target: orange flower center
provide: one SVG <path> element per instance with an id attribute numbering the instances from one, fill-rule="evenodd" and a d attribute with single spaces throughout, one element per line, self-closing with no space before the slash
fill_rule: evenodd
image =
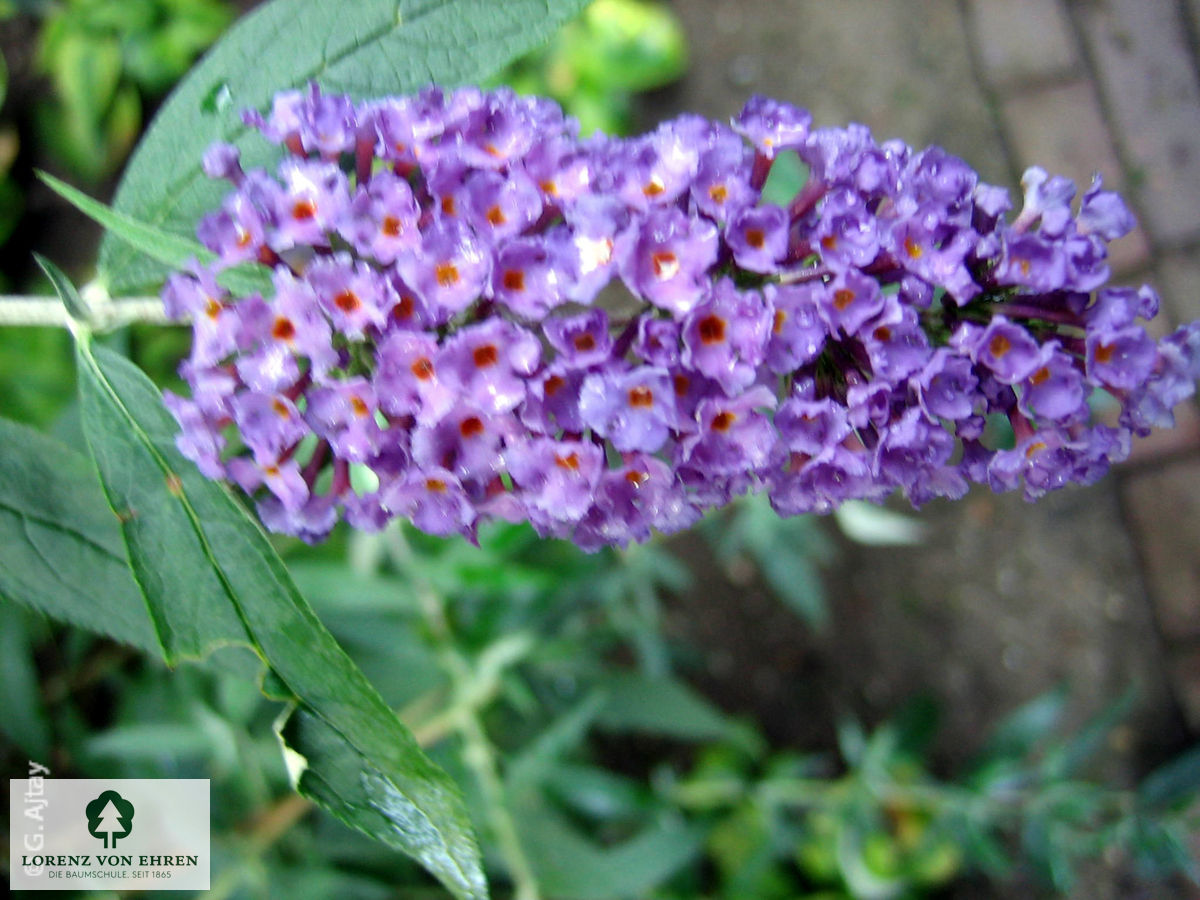
<path id="1" fill-rule="evenodd" d="M 476 367 L 482 369 L 496 364 L 499 358 L 497 349 L 493 344 L 489 344 L 476 348 L 473 352 L 473 361 Z"/>
<path id="2" fill-rule="evenodd" d="M 721 318 L 715 315 L 709 315 L 700 321 L 698 328 L 701 339 L 704 344 L 713 344 L 722 342 L 725 338 L 725 321 Z"/>
<path id="3" fill-rule="evenodd" d="M 723 411 L 713 418 L 711 428 L 716 431 L 723 432 L 727 432 L 736 420 L 736 415 L 727 411 Z"/>
<path id="4" fill-rule="evenodd" d="M 295 337 L 296 331 L 295 327 L 290 319 L 281 316 L 275 319 L 272 330 L 272 334 L 275 339 L 282 341 L 290 341 Z"/>
<path id="5" fill-rule="evenodd" d="M 628 392 L 628 401 L 630 406 L 636 408 L 649 408 L 653 407 L 654 399 L 652 390 L 644 386 L 640 386 L 632 389 Z"/>

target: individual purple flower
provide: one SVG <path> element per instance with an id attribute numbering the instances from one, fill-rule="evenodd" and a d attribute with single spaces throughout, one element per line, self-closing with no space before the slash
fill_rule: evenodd
<path id="1" fill-rule="evenodd" d="M 806 110 L 759 95 L 754 95 L 747 102 L 732 124 L 735 131 L 747 138 L 759 153 L 772 160 L 779 152 L 802 147 L 807 138 L 813 117 Z"/>
<path id="2" fill-rule="evenodd" d="M 268 225 L 257 205 L 242 193 L 236 193 L 229 196 L 220 210 L 202 218 L 197 228 L 197 237 L 205 247 L 217 254 L 220 268 L 258 260 L 266 243 Z"/>
<path id="3" fill-rule="evenodd" d="M 744 208 L 733 214 L 726 227 L 725 238 L 737 264 L 742 268 L 752 272 L 769 273 L 775 270 L 787 254 L 789 222 L 785 211 L 778 206 L 768 204 L 760 206 Z"/>
<path id="4" fill-rule="evenodd" d="M 340 253 L 314 260 L 306 273 L 306 280 L 313 288 L 321 308 L 337 330 L 354 339 L 362 339 L 369 328 L 382 328 L 387 320 L 387 312 L 394 304 L 390 284 L 373 269 L 361 261 L 355 261 L 349 254 Z"/>
<path id="5" fill-rule="evenodd" d="M 893 383 L 898 383 L 922 368 L 928 361 L 932 352 L 929 341 L 912 307 L 904 307 L 899 321 L 881 322 L 863 333 L 861 340 L 868 356 L 873 374 L 877 377 Z"/>
<path id="6" fill-rule="evenodd" d="M 626 235 L 630 215 L 625 207 L 613 198 L 594 195 L 585 195 L 563 212 L 570 229 L 563 236 L 569 246 L 572 259 L 573 281 L 568 292 L 569 299 L 579 303 L 590 304 L 599 292 L 616 274 L 630 242 Z"/>
<path id="7" fill-rule="evenodd" d="M 731 394 L 747 387 L 756 380 L 758 367 L 762 363 L 773 320 L 773 313 L 757 291 L 739 291 L 728 278 L 714 286 L 710 297 L 697 305 L 684 319 L 682 332 L 683 348 L 682 363 L 714 380 Z"/>
<path id="8" fill-rule="evenodd" d="M 934 351 L 919 374 L 915 375 L 911 381 L 917 393 L 921 407 L 928 416 L 961 421 L 972 415 L 978 402 L 981 398 L 977 391 L 978 383 L 970 360 L 952 353 L 943 347 Z"/>
<path id="9" fill-rule="evenodd" d="M 832 399 L 813 400 L 791 397 L 783 403 L 775 413 L 774 424 L 780 435 L 782 441 L 789 451 L 815 456 L 840 443 L 852 432 L 846 408 Z"/>
<path id="10" fill-rule="evenodd" d="M 604 471 L 595 489 L 593 506 L 575 528 L 571 539 L 584 550 L 594 550 L 604 546 L 626 546 L 630 541 L 646 541 L 654 530 L 669 534 L 685 528 L 699 519 L 700 511 L 677 481 L 671 468 L 655 457 L 642 454 L 630 454 L 619 469 Z"/>
<path id="11" fill-rule="evenodd" d="M 1081 231 L 1096 234 L 1105 241 L 1112 241 L 1124 236 L 1137 227 L 1135 218 L 1119 195 L 1102 189 L 1102 176 L 1098 173 L 1093 176 L 1092 184 L 1082 197 L 1078 218 L 1078 226 Z"/>
<path id="12" fill-rule="evenodd" d="M 526 394 L 525 379 L 537 369 L 541 353 L 540 343 L 529 333 L 507 321 L 492 318 L 463 328 L 443 345 L 435 362 L 437 371 L 445 383 L 455 385 L 461 392 L 463 398 L 485 412 L 494 413 L 507 412 L 517 407 Z"/>
<path id="13" fill-rule="evenodd" d="M 226 440 L 209 416 L 193 401 L 179 396 L 170 391 L 163 391 L 164 404 L 180 425 L 181 431 L 176 437 L 176 446 L 185 457 L 193 461 L 204 475 L 211 479 L 219 479 L 225 475 L 225 469 L 220 456 L 225 447 Z"/>
<path id="14" fill-rule="evenodd" d="M 817 298 L 825 292 L 821 283 L 811 282 L 807 284 L 781 285 L 767 285 L 764 290 L 765 300 L 774 309 L 770 335 L 766 350 L 766 366 L 777 375 L 788 373 L 816 359 L 823 350 L 828 331 L 819 314 Z"/>
<path id="15" fill-rule="evenodd" d="M 867 266 L 877 257 L 880 247 L 880 221 L 870 210 L 860 191 L 849 188 L 841 188 L 829 192 L 822 201 L 818 218 L 813 227 L 811 238 L 819 250 L 822 260 L 838 266 Z"/>
<path id="16" fill-rule="evenodd" d="M 1132 390 L 1147 379 L 1153 370 L 1157 359 L 1157 350 L 1154 342 L 1139 325 L 1132 325 L 1117 329 L 1100 329 L 1089 332 L 1086 339 L 1087 371 L 1089 378 L 1116 390 Z"/>
<path id="17" fill-rule="evenodd" d="M 757 470 L 766 463 L 776 438 L 775 428 L 761 410 L 775 408 L 776 399 L 772 391 L 757 385 L 736 397 L 708 397 L 698 404 L 696 414 L 698 429 L 680 441 L 678 456 L 680 463 L 703 474 L 729 475 Z"/>
<path id="18" fill-rule="evenodd" d="M 516 423 L 509 414 L 494 415 L 460 404 L 435 423 L 418 427 L 412 434 L 412 458 L 422 468 L 440 468 L 453 472 L 460 480 L 475 479 L 486 483 L 499 474 L 502 468 L 501 451 L 504 440 L 516 434 Z"/>
<path id="19" fill-rule="evenodd" d="M 484 247 L 468 226 L 457 220 L 438 218 L 423 232 L 420 248 L 415 254 L 402 256 L 397 263 L 405 282 L 418 292 L 436 321 L 441 323 L 467 308 L 481 296 L 490 274 L 491 260 Z"/>
<path id="20" fill-rule="evenodd" d="M 310 489 L 295 458 L 262 464 L 245 457 L 235 457 L 227 463 L 228 476 L 248 494 L 253 494 L 261 487 L 265 487 L 282 505 L 284 509 L 294 513 L 301 510 L 310 497 Z"/>
<path id="21" fill-rule="evenodd" d="M 294 536 L 309 544 L 316 544 L 327 537 L 338 521 L 338 511 L 334 497 L 326 496 L 310 496 L 296 509 L 290 509 L 275 496 L 264 497 L 256 503 L 257 512 L 265 527 L 271 531 Z"/>
<path id="22" fill-rule="evenodd" d="M 458 533 L 473 538 L 476 515 L 475 508 L 457 477 L 447 470 L 438 468 L 423 469 L 413 468 L 405 476 L 383 489 L 381 501 L 383 508 L 395 515 L 407 517 L 418 528 L 432 535 L 447 536 Z"/>
<path id="23" fill-rule="evenodd" d="M 381 410 L 391 416 L 414 416 L 418 422 L 427 424 L 439 419 L 452 409 L 459 397 L 457 385 L 444 382 L 435 363 L 440 349 L 436 338 L 429 334 L 417 332 L 396 332 L 387 336 L 379 346 L 376 355 L 375 389 Z"/>
<path id="24" fill-rule="evenodd" d="M 912 408 L 895 420 L 881 437 L 874 454 L 874 469 L 886 483 L 902 487 L 911 496 L 930 496 L 925 483 L 934 477 L 948 478 L 948 473 L 944 472 L 955 448 L 955 438 L 943 429 L 935 420 L 928 419 L 920 408 Z M 965 491 L 965 483 L 955 478 L 953 482 Z"/>
<path id="25" fill-rule="evenodd" d="M 543 327 L 547 341 L 557 353 L 559 361 L 572 367 L 587 368 L 603 362 L 610 358 L 613 350 L 613 341 L 609 329 L 608 313 L 601 309 L 594 309 L 574 316 L 561 316 L 546 320 Z"/>
<path id="26" fill-rule="evenodd" d="M 1066 261 L 1061 244 L 1047 239 L 1037 234 L 1023 234 L 1013 231 L 1006 235 L 1003 245 L 1003 256 L 992 274 L 992 278 L 1000 285 L 1018 285 L 1042 292 L 1054 291 L 1063 288 L 1066 278 Z"/>
<path id="27" fill-rule="evenodd" d="M 383 264 L 390 264 L 403 254 L 416 249 L 420 241 L 418 226 L 420 211 L 408 182 L 385 169 L 375 173 L 365 186 L 360 185 L 338 226 L 339 232 L 360 255 L 374 259 Z"/>
<path id="28" fill-rule="evenodd" d="M 1046 348 L 1043 361 L 1028 377 L 1023 384 L 1019 397 L 1019 406 L 1024 413 L 1034 419 L 1057 421 L 1081 418 L 1086 419 L 1087 411 L 1083 378 L 1074 360 L 1051 343 Z"/>
<path id="29" fill-rule="evenodd" d="M 1150 319 L 1157 315 L 1160 303 L 1157 293 L 1147 284 L 1138 289 L 1118 287 L 1109 287 L 1097 291 L 1095 301 L 1084 312 L 1082 317 L 1088 330 L 1109 330 L 1118 329 L 1134 323 L 1137 318 Z"/>
<path id="30" fill-rule="evenodd" d="M 653 207 L 672 205 L 682 195 L 688 192 L 699 163 L 694 130 L 686 128 L 686 119 L 682 127 L 677 123 L 665 123 L 655 132 L 618 148 L 610 163 L 613 193 L 631 209 L 644 211 Z"/>
<path id="31" fill-rule="evenodd" d="M 494 242 L 519 235 L 536 222 L 542 211 L 542 200 L 536 185 L 525 175 L 515 171 L 504 175 L 491 171 L 473 173 L 466 184 L 466 216 L 478 235 L 484 239 Z"/>
<path id="32" fill-rule="evenodd" d="M 649 314 L 644 314 L 638 318 L 637 331 L 633 345 L 634 352 L 638 357 L 651 365 L 666 368 L 673 368 L 679 363 L 681 332 L 679 323 L 673 320 L 657 318 Z"/>
<path id="33" fill-rule="evenodd" d="M 754 205 L 759 200 L 759 193 L 750 184 L 752 155 L 739 137 L 725 130 L 714 134 L 712 145 L 700 155 L 696 176 L 690 188 L 691 199 L 698 209 L 716 222 L 726 221 L 734 212 Z"/>
<path id="34" fill-rule="evenodd" d="M 511 240 L 498 251 L 492 270 L 491 295 L 515 314 L 530 320 L 540 320 L 552 309 L 565 302 L 564 289 L 567 278 L 563 263 L 544 239 L 530 237 Z"/>
<path id="35" fill-rule="evenodd" d="M 582 370 L 566 365 L 561 362 L 556 362 L 541 370 L 527 381 L 527 394 L 519 410 L 520 419 L 534 432 L 548 434 L 563 432 L 574 434 L 582 433 L 587 427 L 579 413 L 579 400 L 583 382 L 586 376 Z"/>
<path id="36" fill-rule="evenodd" d="M 877 281 L 852 269 L 844 272 L 839 272 L 818 296 L 818 310 L 832 331 L 840 331 L 847 335 L 854 335 L 867 323 L 883 311 L 886 301 Z"/>
<path id="37" fill-rule="evenodd" d="M 661 448 L 677 424 L 675 396 L 669 374 L 665 369 L 643 366 L 624 372 L 601 372 L 588 375 L 582 383 L 579 398 L 579 414 L 584 423 L 595 432 L 610 441 L 617 450 L 622 452 L 637 451 L 654 452 Z"/>
<path id="38" fill-rule="evenodd" d="M 1007 385 L 1015 384 L 1030 376 L 1040 365 L 1040 348 L 1036 340 L 1023 328 L 998 315 L 994 317 L 989 325 L 979 333 L 968 348 L 974 361 L 988 368 L 996 380 Z"/>
<path id="39" fill-rule="evenodd" d="M 594 443 L 573 440 L 557 441 L 545 437 L 511 443 L 503 454 L 507 469 L 529 507 L 552 521 L 571 522 L 581 519 L 591 506 L 593 489 L 604 469 L 604 452 Z"/>
<path id="40" fill-rule="evenodd" d="M 222 179 L 230 181 L 235 187 L 239 186 L 245 175 L 240 163 L 240 150 L 234 145 L 223 142 L 216 142 L 207 149 L 202 158 L 202 169 L 207 177 L 214 179 Z"/>
<path id="41" fill-rule="evenodd" d="M 705 292 L 704 275 L 717 258 L 718 236 L 716 226 L 706 219 L 690 218 L 676 208 L 652 210 L 643 221 L 622 269 L 623 278 L 632 291 L 657 306 L 679 316 L 686 315 L 701 299 Z"/>
<path id="42" fill-rule="evenodd" d="M 375 416 L 379 407 L 373 386 L 363 378 L 357 377 L 326 386 L 313 388 L 309 393 L 305 418 L 318 436 L 328 441 L 336 454 L 342 459 L 359 463 L 365 462 L 379 452 L 382 446 L 383 433 Z"/>
<path id="43" fill-rule="evenodd" d="M 336 165 L 330 162 L 303 161 L 290 158 L 280 163 L 280 174 L 283 185 L 274 195 L 273 213 L 276 227 L 270 234 L 270 246 L 279 251 L 299 246 L 328 246 L 328 234 L 334 231 L 350 201 L 347 178 Z"/>
<path id="44" fill-rule="evenodd" d="M 782 463 L 772 471 L 769 486 L 769 498 L 772 506 L 779 514 L 788 516 L 810 513 L 830 513 L 848 499 L 861 499 L 871 493 L 871 470 L 866 455 L 836 444 L 815 457 L 796 452 L 786 453 Z"/>
<path id="45" fill-rule="evenodd" d="M 1023 174 L 1021 182 L 1024 193 L 1024 206 L 1012 226 L 1019 231 L 1029 229 L 1036 223 L 1041 234 L 1048 238 L 1062 237 L 1073 220 L 1070 204 L 1075 195 L 1076 189 L 1073 182 L 1061 176 L 1051 176 L 1043 169 L 1037 166 L 1028 168 Z"/>

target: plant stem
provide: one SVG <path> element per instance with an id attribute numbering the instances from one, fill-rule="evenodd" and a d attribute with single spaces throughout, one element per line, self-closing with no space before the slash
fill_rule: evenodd
<path id="1" fill-rule="evenodd" d="M 0 326 L 35 326 L 68 327 L 72 318 L 57 298 L 14 295 L 0 295 Z M 132 298 L 112 299 L 90 303 L 94 321 L 93 325 L 98 330 L 105 330 L 137 322 L 162 325 L 174 323 L 165 315 L 161 299 L 154 297 L 136 297 Z"/>
<path id="2" fill-rule="evenodd" d="M 450 710 L 455 727 L 464 743 L 462 757 L 480 786 L 493 836 L 513 884 L 514 900 L 541 900 L 540 888 L 522 844 L 510 810 L 494 747 L 490 741 L 479 715 L 476 680 L 469 662 L 457 648 L 446 612 L 444 599 L 429 581 L 417 571 L 413 552 L 399 526 L 387 530 L 388 546 L 394 561 L 410 578 L 426 623 L 438 648 L 442 663 L 453 683 L 454 702 Z"/>

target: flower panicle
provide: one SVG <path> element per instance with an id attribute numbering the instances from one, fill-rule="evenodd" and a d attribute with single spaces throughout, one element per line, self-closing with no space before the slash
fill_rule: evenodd
<path id="1" fill-rule="evenodd" d="M 579 138 L 577 125 L 548 100 L 468 88 L 356 103 L 311 89 L 278 94 L 269 113 L 247 112 L 245 121 L 286 152 L 274 170 L 243 169 L 237 148 L 218 144 L 204 156 L 205 171 L 232 189 L 197 231 L 218 262 L 171 275 L 162 295 L 169 314 L 193 319 L 194 346 L 181 371 L 192 396 L 166 395 L 181 428 L 178 445 L 209 477 L 231 479 L 256 498 L 262 520 L 272 529 L 318 541 L 343 517 L 357 528 L 376 529 L 401 516 L 429 533 L 473 535 L 485 520 L 530 521 L 539 532 L 594 549 L 676 531 L 746 490 L 766 491 L 781 515 L 829 511 L 850 498 L 881 499 L 899 489 L 914 503 L 964 494 L 972 482 L 1036 497 L 1070 483 L 1091 483 L 1130 452 L 1131 437 L 1173 424 L 1172 408 L 1192 394 L 1200 371 L 1200 322 L 1155 342 L 1140 323 L 1158 312 L 1154 291 L 1108 286 L 1107 245 L 1135 227 L 1128 207 L 1097 178 L 1075 203 L 1075 185 L 1035 168 L 1024 175 L 1022 207 L 947 152 L 875 140 L 864 126 L 815 129 L 805 110 L 755 96 L 729 126 L 686 115 L 634 139 Z M 274 296 L 232 296 L 217 283 L 217 271 L 246 261 L 271 267 Z M 782 153 L 796 153 L 810 172 L 802 190 L 782 206 L 762 197 L 771 168 Z M 1101 392 L 1116 399 L 1121 413 L 1105 424 L 1094 422 L 1088 400 Z"/>

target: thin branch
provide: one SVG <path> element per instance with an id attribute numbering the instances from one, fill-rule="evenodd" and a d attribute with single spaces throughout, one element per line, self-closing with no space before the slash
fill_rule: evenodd
<path id="1" fill-rule="evenodd" d="M 72 319 L 58 298 L 15 295 L 0 295 L 0 326 L 34 326 L 69 327 Z M 136 297 L 132 298 L 111 299 L 90 304 L 93 318 L 93 325 L 98 331 L 138 322 L 159 325 L 172 324 L 173 320 L 166 317 L 161 299 L 154 297 Z"/>

